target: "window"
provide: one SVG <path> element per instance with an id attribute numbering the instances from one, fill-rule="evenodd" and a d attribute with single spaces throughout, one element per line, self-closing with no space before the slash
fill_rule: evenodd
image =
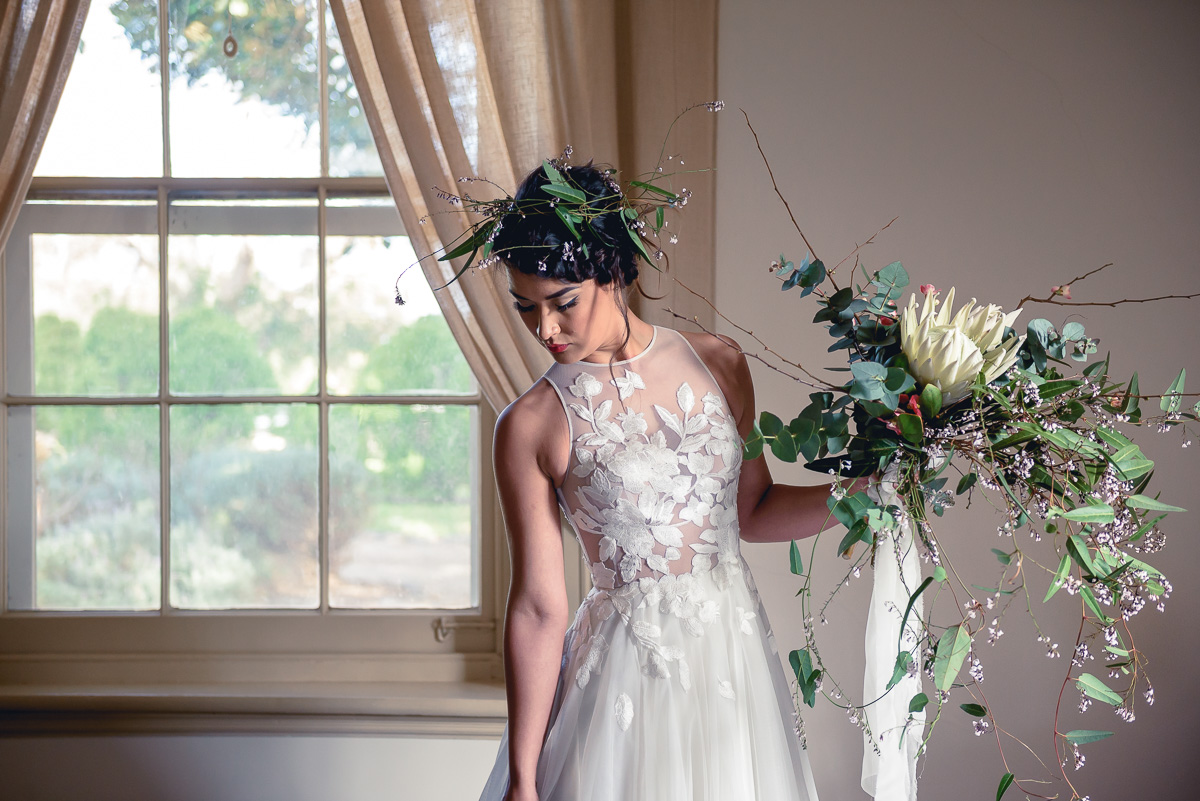
<path id="1" fill-rule="evenodd" d="M 4 253 L 3 412 L 5 505 L 0 554 L 0 683 L 161 682 L 468 679 L 497 677 L 495 517 L 488 451 L 493 419 L 419 269 L 406 273 L 405 307 L 392 304 L 393 278 L 415 259 L 391 199 L 327 6 L 310 0 L 276 3 L 110 0 L 94 3 L 24 209 Z"/>

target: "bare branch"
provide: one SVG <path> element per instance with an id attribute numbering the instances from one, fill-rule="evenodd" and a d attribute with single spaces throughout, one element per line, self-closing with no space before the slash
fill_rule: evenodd
<path id="1" fill-rule="evenodd" d="M 731 319 L 719 310 L 708 298 L 689 287 L 676 276 L 672 276 L 673 281 L 682 288 L 705 303 L 723 320 L 741 332 L 752 338 L 763 350 L 789 366 L 801 371 L 811 379 L 818 383 L 814 384 L 790 374 L 771 365 L 776 370 L 800 382 L 819 389 L 835 389 L 834 386 L 814 375 L 799 363 L 787 359 L 774 350 L 751 330 L 745 328 Z M 693 318 L 688 318 L 676 313 L 672 309 L 667 309 L 675 317 L 692 322 L 710 334 L 715 332 L 706 330 Z M 756 357 L 767 364 L 761 357 Z M 747 353 L 743 350 L 746 355 L 754 355 Z"/>
<path id="2" fill-rule="evenodd" d="M 1069 287 L 1075 283 L 1080 281 L 1109 267 L 1114 265 L 1110 262 L 1105 264 L 1082 275 L 1074 278 L 1061 285 Z M 1031 296 L 1027 296 L 1017 303 L 1014 308 L 1021 308 L 1025 302 L 1052 302 L 1057 295 L 1053 292 L 1044 299 L 1038 299 Z"/>
<path id="3" fill-rule="evenodd" d="M 1019 301 L 1014 308 L 1021 308 L 1026 302 L 1065 306 L 1094 306 L 1115 307 L 1121 304 L 1155 302 L 1170 299 L 1190 299 L 1200 297 L 1200 292 L 1182 295 L 1174 294 L 1145 298 L 1123 299 L 1107 302 L 1094 302 L 1059 300 L 1063 296 L 1056 291 L 1043 298 L 1038 298 L 1028 295 Z M 1110 262 L 1070 280 L 1060 286 L 1068 287 L 1080 281 L 1109 267 L 1114 265 Z"/>
<path id="4" fill-rule="evenodd" d="M 815 384 L 797 376 L 769 362 L 759 354 L 750 352 L 744 349 L 736 347 L 720 337 L 713 331 L 704 326 L 695 316 L 689 317 L 678 313 L 669 307 L 664 309 L 674 317 L 693 324 L 706 333 L 711 334 L 728 347 L 737 351 L 750 358 L 754 358 L 769 368 L 799 383 L 818 389 L 832 389 L 828 384 L 821 385 Z M 767 349 L 773 355 L 785 361 L 774 352 Z M 800 366 L 790 362 L 786 362 L 791 366 Z"/>
<path id="5" fill-rule="evenodd" d="M 767 169 L 775 192 L 780 199 L 788 213 L 793 225 L 815 260 L 819 258 L 798 223 L 792 211 L 788 202 L 777 185 L 770 163 L 762 147 L 756 131 L 750 121 L 748 115 L 744 109 L 740 109 L 754 138 L 756 146 L 762 158 Z M 836 289 L 836 282 L 831 281 Z"/>
<path id="6" fill-rule="evenodd" d="M 852 257 L 856 256 L 862 248 L 872 243 L 878 235 L 891 226 L 899 218 L 897 216 L 883 226 L 864 242 L 858 245 L 845 257 L 828 272 L 833 272 L 845 262 Z"/>
<path id="7" fill-rule="evenodd" d="M 1200 292 L 1183 295 L 1172 294 L 1147 298 L 1124 299 L 1108 302 L 1087 302 L 1061 301 L 1054 299 L 1041 299 L 1025 298 L 1022 303 L 1026 301 L 1064 306 L 1098 306 L 1115 307 L 1120 304 L 1153 302 L 1170 299 L 1188 299 L 1200 297 Z"/>

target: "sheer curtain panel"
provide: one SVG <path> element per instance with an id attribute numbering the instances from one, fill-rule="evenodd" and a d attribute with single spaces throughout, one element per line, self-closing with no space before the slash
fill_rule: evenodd
<path id="1" fill-rule="evenodd" d="M 577 160 L 597 159 L 619 168 L 626 179 L 653 167 L 670 121 L 687 105 L 715 99 L 716 0 L 670 0 L 641 4 L 603 0 L 488 0 L 331 0 L 334 16 L 381 157 L 390 189 L 430 283 L 442 287 L 460 266 L 430 258 L 462 233 L 467 221 L 438 196 L 438 189 L 458 193 L 460 176 L 482 176 L 511 191 L 525 172 L 571 143 Z M 547 368 L 550 359 L 525 332 L 503 291 L 490 276 L 476 272 L 437 293 L 442 309 L 488 400 L 499 410 L 523 391 Z M 696 194 L 683 224 L 695 234 L 672 251 L 672 269 L 691 287 L 712 296 L 712 173 L 699 173 L 684 184 Z M 697 167 L 710 166 L 715 159 L 715 125 L 701 118 L 678 128 L 668 146 L 693 158 Z M 707 322 L 712 319 L 703 304 L 681 294 L 674 306 Z M 488 185 L 472 182 L 468 190 L 481 197 Z M 670 282 L 654 281 L 660 291 L 675 292 Z M 642 308 L 652 320 L 664 313 Z"/>

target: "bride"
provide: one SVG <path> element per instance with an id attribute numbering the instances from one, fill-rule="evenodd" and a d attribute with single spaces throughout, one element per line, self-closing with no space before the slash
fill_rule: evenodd
<path id="1" fill-rule="evenodd" d="M 554 199 L 542 189 L 551 180 L 543 166 L 524 179 L 508 211 L 497 219 L 492 251 L 506 268 L 512 302 L 529 331 L 556 360 L 543 377 L 500 414 L 494 435 L 495 472 L 510 545 L 513 572 L 503 633 L 509 722 L 482 798 L 486 801 L 817 801 L 805 743 L 775 641 L 748 568 L 739 553 L 739 541 L 774 542 L 811 536 L 829 523 L 828 488 L 776 485 L 763 458 L 742 462 L 742 442 L 755 420 L 753 385 L 747 363 L 733 340 L 651 326 L 629 310 L 626 297 L 638 274 L 635 219 L 615 180 L 590 165 L 562 167 L 554 174 L 583 195 Z M 560 510 L 570 522 L 583 548 L 594 585 L 570 623 L 562 565 Z M 552 206 L 585 210 L 587 220 L 573 231 Z"/>

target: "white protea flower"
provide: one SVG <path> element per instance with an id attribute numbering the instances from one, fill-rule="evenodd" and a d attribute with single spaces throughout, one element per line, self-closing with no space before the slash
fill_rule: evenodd
<path id="1" fill-rule="evenodd" d="M 977 307 L 974 297 L 951 318 L 955 289 L 950 287 L 939 310 L 939 290 L 929 290 L 919 311 L 915 292 L 900 320 L 900 337 L 902 349 L 909 362 L 909 371 L 921 386 L 933 384 L 941 391 L 944 404 L 948 405 L 966 397 L 975 378 L 983 370 L 988 383 L 1005 373 L 1014 362 L 1026 336 L 1011 337 L 1005 344 L 1001 342 L 1005 329 L 1013 323 L 1021 309 L 1005 314 L 1001 308 L 993 304 Z"/>

